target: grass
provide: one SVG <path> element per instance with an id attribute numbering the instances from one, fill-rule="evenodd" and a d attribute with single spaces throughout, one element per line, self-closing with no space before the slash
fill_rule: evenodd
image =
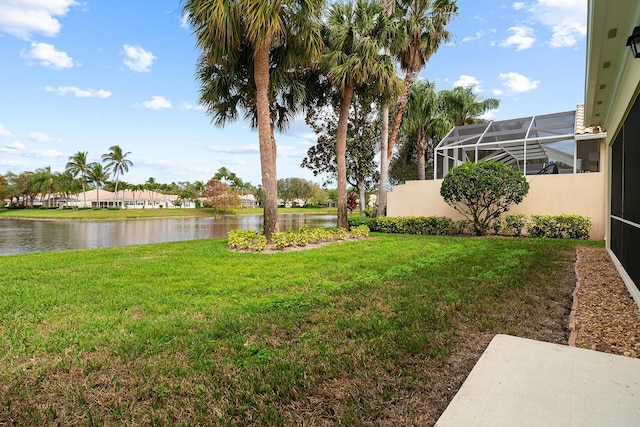
<path id="1" fill-rule="evenodd" d="M 4 217 L 8 218 L 51 219 L 127 219 L 161 217 L 206 216 L 212 216 L 223 213 L 210 208 L 196 208 L 148 209 L 123 209 L 119 210 L 99 209 L 76 210 L 72 209 L 12 209 L 0 208 L 0 218 Z M 336 208 L 280 208 L 278 213 L 289 214 L 287 213 L 308 214 L 336 214 Z M 226 213 L 238 215 L 247 214 L 263 214 L 262 208 L 246 208 L 244 209 L 231 210 Z"/>
<path id="2" fill-rule="evenodd" d="M 556 342 L 566 342 L 566 318 L 575 281 L 572 265 L 575 245 L 589 242 L 516 238 L 465 238 L 395 235 L 376 235 L 369 240 L 333 244 L 312 250 L 272 254 L 237 253 L 225 250 L 226 239 L 219 239 L 100 249 L 5 256 L 0 266 L 0 425 L 80 424 L 285 425 L 297 424 L 392 425 L 433 425 L 494 333 L 504 333 Z"/>

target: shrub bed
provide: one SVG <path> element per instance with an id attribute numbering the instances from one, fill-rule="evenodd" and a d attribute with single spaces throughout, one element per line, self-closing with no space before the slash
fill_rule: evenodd
<path id="1" fill-rule="evenodd" d="M 526 230 L 528 237 L 589 239 L 589 231 L 592 224 L 590 218 L 578 215 L 559 215 L 555 216 L 543 215 L 533 215 L 529 218 L 523 214 L 514 214 L 495 219 L 491 227 L 496 235 L 519 236 Z M 454 221 L 449 218 L 436 216 L 424 217 L 382 217 L 370 218 L 357 216 L 348 218 L 349 227 L 366 226 L 373 232 L 407 234 L 444 235 L 467 234 L 471 231 L 471 222 L 467 220 Z"/>
<path id="2" fill-rule="evenodd" d="M 368 237 L 370 231 L 368 226 L 362 225 L 352 227 L 350 232 L 343 228 L 310 228 L 305 224 L 297 231 L 290 230 L 273 234 L 271 246 L 267 245 L 266 237 L 262 234 L 253 230 L 234 230 L 228 233 L 228 247 L 235 249 L 261 252 L 267 249 L 283 250 L 292 247 L 303 247 L 308 245 L 349 239 L 358 239 Z"/>
<path id="3" fill-rule="evenodd" d="M 528 233 L 531 237 L 554 238 L 588 239 L 591 222 L 590 218 L 577 215 L 560 215 L 556 216 L 542 215 L 532 215 L 528 227 Z"/>

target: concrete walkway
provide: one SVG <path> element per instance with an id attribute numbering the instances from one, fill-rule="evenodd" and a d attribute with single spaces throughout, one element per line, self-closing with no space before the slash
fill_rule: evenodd
<path id="1" fill-rule="evenodd" d="M 617 426 L 640 426 L 640 360 L 599 352 L 498 334 L 491 342 L 450 404 L 435 425 L 439 427 L 484 426 Z"/>

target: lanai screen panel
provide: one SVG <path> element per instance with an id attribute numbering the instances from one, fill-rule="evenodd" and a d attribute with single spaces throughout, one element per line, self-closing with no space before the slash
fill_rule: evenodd
<path id="1" fill-rule="evenodd" d="M 558 173 L 576 173 L 575 148 L 574 132 L 575 128 L 575 111 L 507 120 L 454 127 L 435 149 L 435 178 L 442 178 L 451 168 L 467 161 L 498 161 L 508 164 L 526 174 L 546 173 L 551 170 L 549 165 L 556 165 Z"/>

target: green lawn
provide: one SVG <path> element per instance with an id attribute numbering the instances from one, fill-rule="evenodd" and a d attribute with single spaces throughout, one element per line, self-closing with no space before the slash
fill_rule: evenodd
<path id="1" fill-rule="evenodd" d="M 222 213 L 221 211 L 217 212 L 210 208 L 196 208 L 182 209 L 178 208 L 166 209 L 132 209 L 110 210 L 106 209 L 92 210 L 54 209 L 10 209 L 0 208 L 0 217 L 40 219 L 126 219 L 159 217 L 204 216 L 211 216 Z M 280 208 L 278 212 L 286 214 L 288 213 L 309 214 L 336 214 L 336 208 Z M 228 211 L 227 214 L 263 214 L 262 208 L 247 208 Z"/>
<path id="2" fill-rule="evenodd" d="M 575 281 L 572 266 L 575 245 L 589 242 L 511 238 L 465 238 L 395 235 L 375 235 L 369 240 L 337 243 L 311 250 L 271 254 L 238 253 L 225 250 L 226 239 L 206 240 L 91 250 L 0 256 L 0 425 L 81 424 L 285 425 L 298 424 L 389 425 L 432 424 L 449 401 L 494 333 L 505 333 L 557 342 L 566 342 L 566 318 Z"/>

